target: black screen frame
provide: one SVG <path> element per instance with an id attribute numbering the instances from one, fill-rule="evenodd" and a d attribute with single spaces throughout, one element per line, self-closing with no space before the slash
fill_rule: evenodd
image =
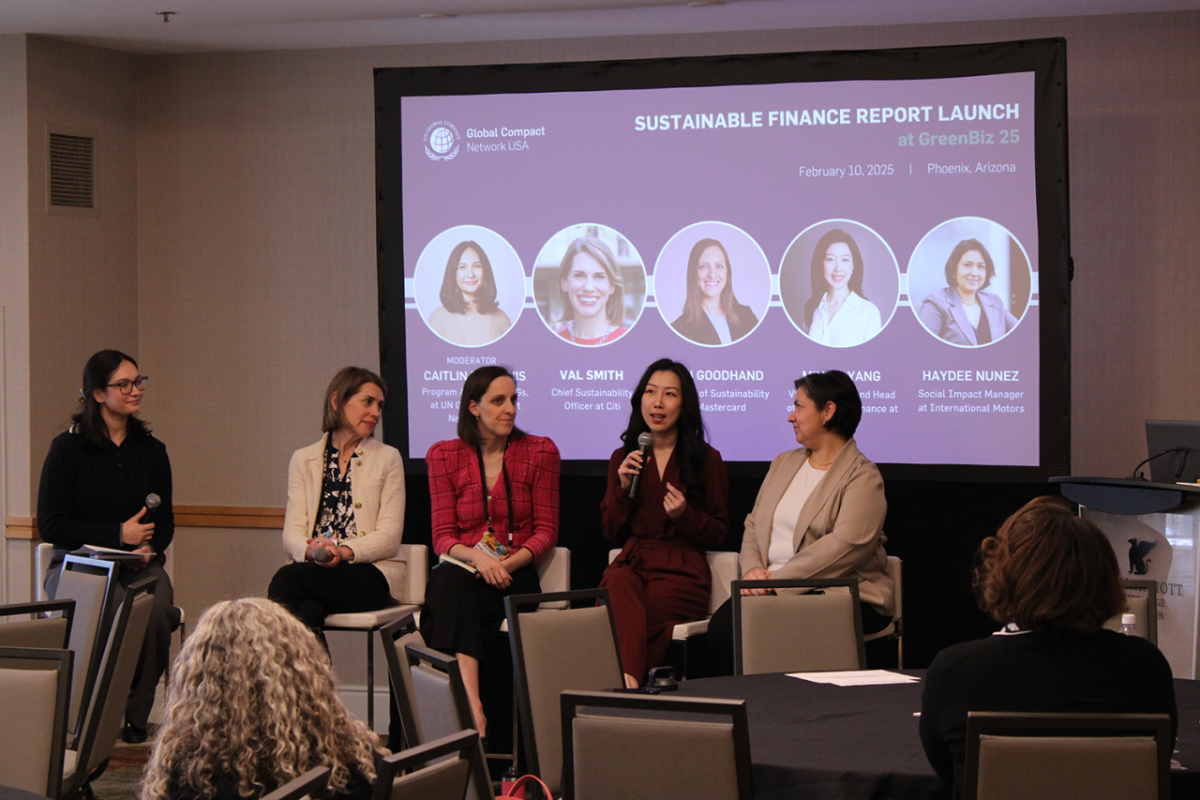
<path id="1" fill-rule="evenodd" d="M 972 482 L 1041 483 L 1051 477 L 1070 474 L 1071 409 L 1070 286 L 1072 269 L 1070 246 L 1066 39 L 1055 38 L 933 47 L 628 60 L 469 66 L 384 68 L 375 69 L 377 257 L 381 373 L 394 400 L 384 410 L 385 441 L 401 450 L 408 474 L 426 474 L 424 458 L 409 458 L 407 407 L 408 387 L 405 342 L 402 181 L 400 137 L 401 98 L 408 96 L 507 94 L 865 80 L 906 80 L 1030 72 L 1035 74 L 1035 191 L 1037 204 L 1040 337 L 1040 441 L 1038 466 L 880 463 L 885 479 Z M 562 472 L 568 475 L 605 475 L 606 459 L 563 461 Z M 769 462 L 726 462 L 730 475 L 762 476 Z"/>

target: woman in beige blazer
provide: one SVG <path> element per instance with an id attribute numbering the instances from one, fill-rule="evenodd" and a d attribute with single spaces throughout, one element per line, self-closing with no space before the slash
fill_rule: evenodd
<path id="1" fill-rule="evenodd" d="M 269 598 L 288 608 L 315 632 L 320 630 L 327 615 L 373 610 L 394 604 L 403 590 L 406 566 L 399 553 L 405 506 L 404 474 L 399 451 L 372 438 L 384 401 L 384 383 L 376 374 L 358 367 L 346 367 L 337 373 L 327 389 L 324 405 L 323 439 L 294 453 L 290 462 L 288 499 L 284 522 L 283 547 L 291 560 L 274 575 L 268 591 Z"/>
<path id="2" fill-rule="evenodd" d="M 883 481 L 877 467 L 859 451 L 852 437 L 862 416 L 861 397 L 851 378 L 842 371 L 811 373 L 796 381 L 795 409 L 788 418 L 802 447 L 776 456 L 759 491 L 754 508 L 747 517 L 739 561 L 746 580 L 856 577 L 859 583 L 865 634 L 883 630 L 894 614 L 894 586 L 887 573 L 886 538 L 882 530 L 886 509 Z M 731 675 L 733 666 L 732 604 L 729 600 L 712 617 L 707 636 L 716 669 Z M 753 588 L 745 593 L 764 594 L 769 590 Z"/>

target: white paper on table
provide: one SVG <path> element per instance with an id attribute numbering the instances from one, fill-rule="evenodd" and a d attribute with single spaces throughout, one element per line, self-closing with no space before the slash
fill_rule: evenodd
<path id="1" fill-rule="evenodd" d="M 918 677 L 907 675 L 885 670 L 846 670 L 848 671 L 806 672 L 788 673 L 788 676 L 805 680 L 816 683 L 834 684 L 840 686 L 859 686 L 916 683 L 921 682 Z"/>

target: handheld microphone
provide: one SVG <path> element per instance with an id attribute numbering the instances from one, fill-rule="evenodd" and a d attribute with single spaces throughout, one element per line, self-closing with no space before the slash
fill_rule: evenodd
<path id="1" fill-rule="evenodd" d="M 145 499 L 145 504 L 147 512 L 143 517 L 143 524 L 151 522 L 154 516 L 153 512 L 161 505 L 161 498 L 156 493 L 150 492 Z"/>
<path id="2" fill-rule="evenodd" d="M 332 560 L 332 554 L 326 547 L 321 547 L 314 550 L 313 555 L 313 561 L 317 563 L 326 563 Z"/>
<path id="3" fill-rule="evenodd" d="M 644 470 L 646 454 L 653 443 L 653 435 L 649 432 L 643 432 L 637 437 L 638 449 L 642 456 L 642 470 Z M 628 497 L 630 500 L 635 499 L 639 487 L 642 471 L 640 471 L 632 477 Z"/>

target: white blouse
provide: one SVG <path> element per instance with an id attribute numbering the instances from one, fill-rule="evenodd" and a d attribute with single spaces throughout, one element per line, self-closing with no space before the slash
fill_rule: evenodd
<path id="1" fill-rule="evenodd" d="M 850 347 L 864 343 L 879 333 L 882 327 L 880 313 L 877 306 L 851 290 L 842 306 L 830 321 L 827 304 L 828 294 L 823 294 L 820 305 L 814 313 L 809 336 L 820 344 L 836 347 Z"/>
<path id="2" fill-rule="evenodd" d="M 796 524 L 805 503 L 826 472 L 813 467 L 809 458 L 804 463 L 778 502 L 772 520 L 772 528 L 768 554 L 768 571 L 774 571 L 788 562 L 796 553 L 794 541 Z"/>

